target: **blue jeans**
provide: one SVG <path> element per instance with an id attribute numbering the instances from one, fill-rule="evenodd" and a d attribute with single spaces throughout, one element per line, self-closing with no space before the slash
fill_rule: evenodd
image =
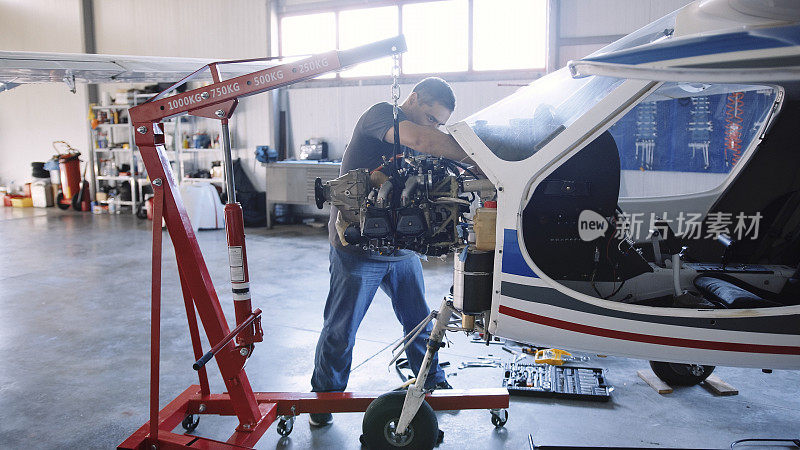
<path id="1" fill-rule="evenodd" d="M 330 247 L 330 287 L 324 311 L 324 325 L 316 348 L 315 367 L 311 381 L 313 392 L 344 391 L 348 381 L 352 360 L 352 352 L 358 328 L 379 287 L 390 297 L 395 314 L 407 334 L 429 314 L 429 309 L 425 301 L 422 267 L 419 258 L 415 256 L 406 259 L 394 261 L 375 260 L 352 254 Z M 419 371 L 427 346 L 426 341 L 432 329 L 430 323 L 405 351 L 411 367 L 415 374 Z M 438 365 L 438 359 L 434 357 L 426 384 L 430 386 L 446 380 L 444 372 Z"/>

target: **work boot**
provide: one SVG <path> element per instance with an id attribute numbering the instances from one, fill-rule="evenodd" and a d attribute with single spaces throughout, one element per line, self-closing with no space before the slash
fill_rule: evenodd
<path id="1" fill-rule="evenodd" d="M 327 425 L 331 423 L 333 418 L 331 413 L 309 413 L 309 425 L 316 427 L 322 427 Z"/>

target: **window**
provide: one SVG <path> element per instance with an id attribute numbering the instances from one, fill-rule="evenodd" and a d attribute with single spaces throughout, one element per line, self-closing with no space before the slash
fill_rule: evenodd
<path id="1" fill-rule="evenodd" d="M 544 68 L 546 59 L 546 43 L 547 29 L 545 0 L 474 0 L 473 37 L 473 67 L 475 71 Z"/>
<path id="2" fill-rule="evenodd" d="M 403 56 L 403 72 L 411 74 L 467 71 L 468 67 L 468 2 L 464 0 L 451 0 L 435 2 L 403 5 L 403 33 L 406 39 L 408 50 Z"/>
<path id="3" fill-rule="evenodd" d="M 332 0 L 319 2 L 321 11 L 308 14 L 299 12 L 309 10 L 309 6 L 295 5 L 284 6 L 280 24 L 280 41 L 281 55 L 287 56 L 322 52 L 333 49 L 347 49 L 404 33 L 408 49 L 401 57 L 401 73 L 418 75 L 429 74 L 477 73 L 488 71 L 543 71 L 545 67 L 547 38 L 547 0 L 401 0 L 377 2 L 386 6 L 352 8 L 353 2 L 336 2 Z M 357 65 L 336 75 L 322 76 L 347 78 L 376 76 L 389 77 L 393 60 L 387 57 Z"/>
<path id="4" fill-rule="evenodd" d="M 281 21 L 281 37 L 280 46 L 282 55 L 288 56 L 313 54 L 332 50 L 336 48 L 336 18 L 333 12 L 307 15 L 284 17 Z M 326 74 L 317 78 L 333 78 L 336 74 Z"/>
<path id="5" fill-rule="evenodd" d="M 393 37 L 398 34 L 398 8 L 394 6 L 341 11 L 339 15 L 339 49 L 348 49 L 376 41 Z M 367 76 L 386 75 L 391 73 L 392 63 L 392 58 L 381 58 L 381 59 L 360 64 L 351 69 L 342 72 L 340 76 Z"/>

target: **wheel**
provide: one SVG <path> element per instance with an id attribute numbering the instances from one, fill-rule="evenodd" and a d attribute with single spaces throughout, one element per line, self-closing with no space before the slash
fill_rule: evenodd
<path id="1" fill-rule="evenodd" d="M 293 430 L 293 426 L 294 420 L 288 420 L 281 418 L 278 423 L 277 427 L 277 431 L 280 435 L 285 437 L 290 435 Z"/>
<path id="2" fill-rule="evenodd" d="M 504 409 L 500 410 L 491 410 L 491 423 L 497 428 L 502 428 L 506 423 L 508 419 L 508 414 L 507 410 Z"/>
<path id="3" fill-rule="evenodd" d="M 681 386 L 692 386 L 698 384 L 707 378 L 714 370 L 715 366 L 650 361 L 650 366 L 653 371 L 661 380 L 670 385 Z"/>
<path id="4" fill-rule="evenodd" d="M 81 200 L 79 196 L 81 193 L 80 191 L 76 193 L 72 197 L 71 201 L 71 205 L 74 211 L 80 211 L 82 210 L 81 205 Z"/>
<path id="5" fill-rule="evenodd" d="M 147 218 L 147 212 L 145 206 L 145 202 L 140 202 L 136 210 L 136 217 L 142 220 L 146 220 Z"/>
<path id="6" fill-rule="evenodd" d="M 69 209 L 70 205 L 71 204 L 67 204 L 63 203 L 64 196 L 62 192 L 58 192 L 56 199 L 56 204 L 58 208 L 62 210 L 66 210 Z"/>
<path id="7" fill-rule="evenodd" d="M 400 448 L 412 450 L 430 450 L 436 445 L 439 435 L 438 422 L 432 408 L 424 401 L 404 434 L 398 435 L 394 432 L 401 413 L 406 393 L 402 391 L 394 391 L 381 395 L 370 404 L 365 412 L 362 427 L 362 443 L 371 449 L 376 450 Z"/>
<path id="8" fill-rule="evenodd" d="M 189 432 L 194 431 L 197 427 L 199 423 L 200 418 L 199 414 L 196 418 L 193 414 L 189 414 L 188 416 L 184 418 L 181 424 L 184 429 Z"/>

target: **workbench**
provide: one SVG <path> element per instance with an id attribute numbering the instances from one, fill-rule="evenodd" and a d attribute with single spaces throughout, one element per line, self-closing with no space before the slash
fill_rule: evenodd
<path id="1" fill-rule="evenodd" d="M 285 160 L 266 164 L 266 227 L 272 228 L 273 207 L 276 203 L 300 205 L 315 205 L 314 186 L 314 181 L 318 177 L 325 181 L 338 178 L 342 162 L 324 161 L 294 160 Z"/>

